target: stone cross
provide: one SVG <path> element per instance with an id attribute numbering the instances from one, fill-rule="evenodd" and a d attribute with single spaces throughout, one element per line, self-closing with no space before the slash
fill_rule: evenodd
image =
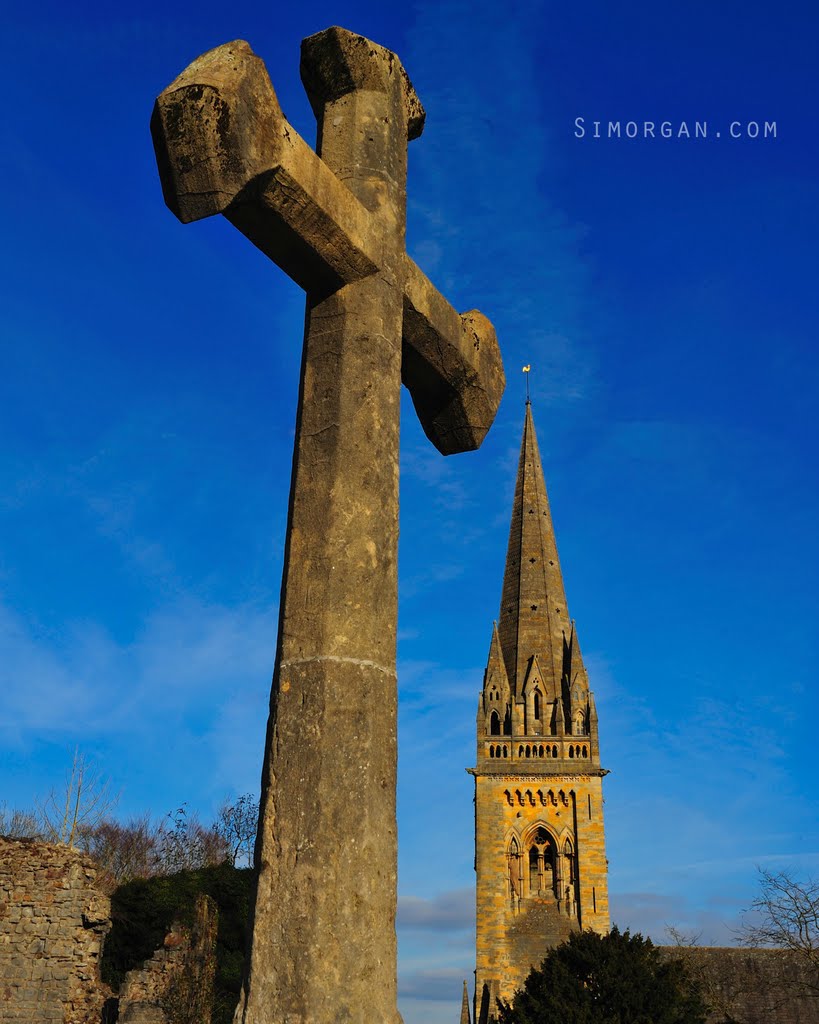
<path id="1" fill-rule="evenodd" d="M 396 658 L 399 416 L 400 383 L 407 385 L 426 435 L 444 455 L 478 447 L 491 424 L 505 384 L 494 329 L 477 310 L 459 316 L 404 251 L 407 141 L 421 134 L 425 113 L 396 55 L 347 30 L 331 28 L 302 42 L 301 76 L 319 124 L 316 153 L 285 120 L 263 63 L 242 40 L 223 45 L 197 58 L 157 99 L 151 128 L 166 202 L 184 223 L 220 212 L 307 291 L 306 323 L 276 660 L 264 759 L 253 920 L 244 988 L 236 1019 L 244 1024 L 393 1024 L 400 1021 L 396 1001 Z"/>

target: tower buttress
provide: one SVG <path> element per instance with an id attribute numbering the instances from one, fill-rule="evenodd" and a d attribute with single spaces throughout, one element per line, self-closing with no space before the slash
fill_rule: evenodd
<path id="1" fill-rule="evenodd" d="M 477 718 L 477 764 L 471 771 L 475 779 L 477 946 L 474 1024 L 489 1024 L 499 999 L 510 999 L 550 948 L 581 927 L 604 933 L 609 925 L 602 789 L 597 712 L 583 661 L 574 621 L 570 619 L 530 403 L 527 399 L 498 622 L 494 625 Z"/>

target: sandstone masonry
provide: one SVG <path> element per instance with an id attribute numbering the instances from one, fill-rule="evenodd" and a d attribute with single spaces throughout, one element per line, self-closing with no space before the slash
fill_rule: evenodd
<path id="1" fill-rule="evenodd" d="M 215 904 L 208 896 L 200 895 L 197 900 L 193 924 L 189 927 L 175 921 L 162 946 L 139 970 L 128 972 L 119 997 L 119 1024 L 211 1024 L 213 989 L 215 969 L 215 950 L 218 916 Z"/>
<path id="2" fill-rule="evenodd" d="M 819 1020 L 819 979 L 806 962 L 791 950 L 760 948 L 722 947 L 661 947 L 664 954 L 682 959 L 692 977 L 699 982 L 711 1009 L 709 1024 L 817 1024 Z"/>
<path id="3" fill-rule="evenodd" d="M 100 981 L 99 968 L 103 940 L 110 927 L 110 901 L 98 888 L 99 866 L 78 851 L 62 846 L 0 838 L 0 1024 L 86 1024 L 102 1020 L 103 1005 L 110 994 Z"/>
<path id="4" fill-rule="evenodd" d="M 104 939 L 110 928 L 110 900 L 102 890 L 100 866 L 79 851 L 63 846 L 0 837 L 0 1024 L 103 1024 L 118 1017 L 121 1024 L 210 1024 L 215 964 L 217 909 L 209 896 L 199 896 L 191 926 L 173 923 L 161 949 L 139 969 L 128 972 L 118 996 L 100 980 L 100 964 Z"/>

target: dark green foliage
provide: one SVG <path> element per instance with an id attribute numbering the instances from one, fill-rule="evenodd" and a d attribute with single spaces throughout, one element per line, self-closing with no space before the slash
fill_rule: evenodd
<path id="1" fill-rule="evenodd" d="M 699 991 L 679 961 L 660 954 L 651 941 L 638 934 L 622 933 L 615 927 L 609 935 L 601 936 L 589 931 L 573 933 L 567 941 L 550 952 L 539 969 L 531 972 L 522 991 L 517 993 L 511 1006 L 507 1003 L 499 1012 L 499 1024 L 655 1024 L 704 1024 L 707 1012 Z"/>
<path id="2" fill-rule="evenodd" d="M 112 928 L 103 946 L 102 979 L 117 990 L 127 971 L 139 966 L 161 946 L 172 921 L 189 921 L 198 894 L 205 893 L 217 903 L 219 914 L 217 941 L 213 1024 L 229 1024 L 238 999 L 242 974 L 252 872 L 226 863 L 217 866 L 146 879 L 136 879 L 118 888 L 112 896 Z"/>

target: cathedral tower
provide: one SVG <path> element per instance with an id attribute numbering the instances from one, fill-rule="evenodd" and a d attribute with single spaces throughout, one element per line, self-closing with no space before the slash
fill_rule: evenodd
<path id="1" fill-rule="evenodd" d="M 609 922 L 602 789 L 597 714 L 573 622 L 569 616 L 531 408 L 527 401 L 499 616 L 493 630 L 477 718 L 477 767 L 469 770 L 475 779 L 477 930 L 475 1024 L 487 1024 L 499 998 L 510 999 L 548 950 L 577 928 L 608 932 Z"/>

